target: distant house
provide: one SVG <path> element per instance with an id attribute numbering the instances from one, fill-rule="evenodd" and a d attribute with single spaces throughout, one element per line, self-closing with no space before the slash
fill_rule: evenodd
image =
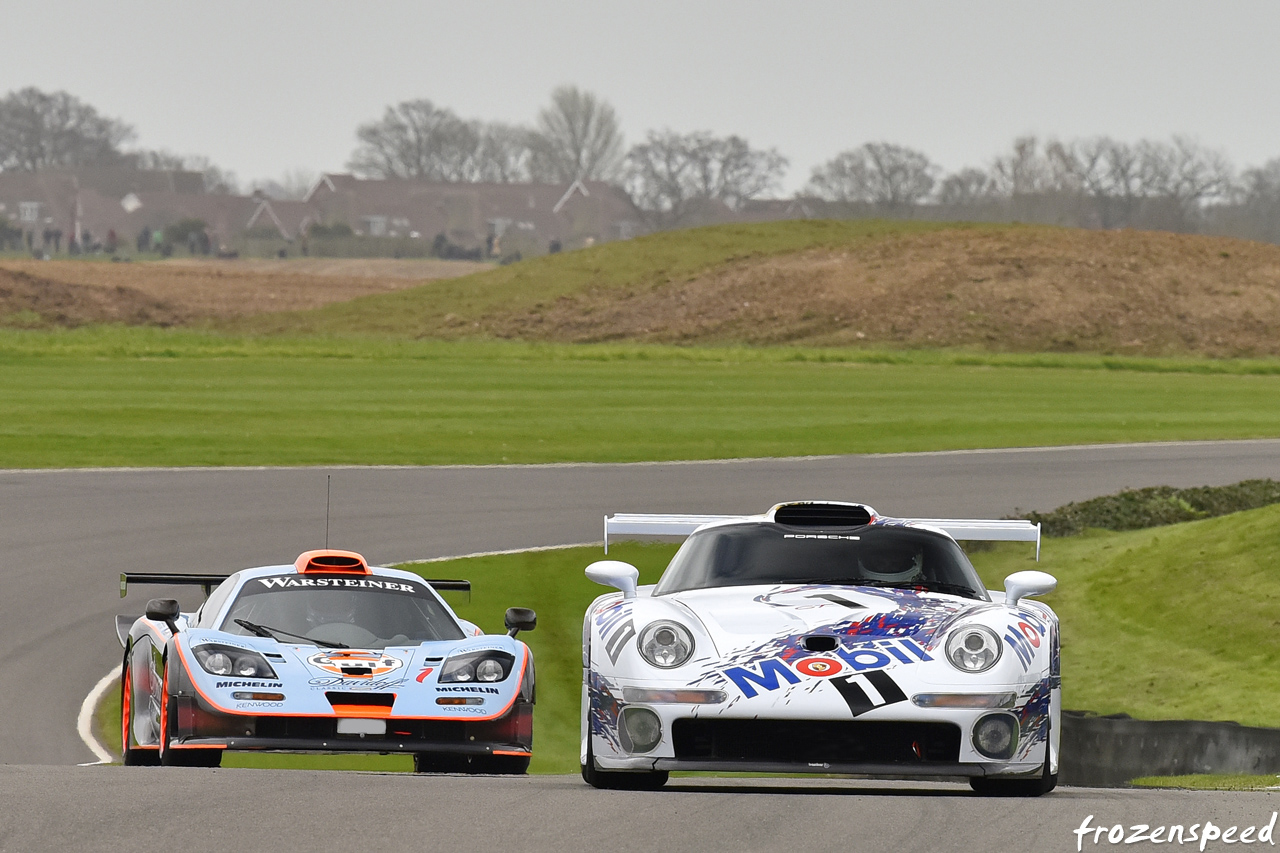
<path id="1" fill-rule="evenodd" d="M 317 219 L 314 209 L 300 202 L 280 202 L 258 195 L 246 196 L 205 193 L 201 173 L 177 171 L 145 171 L 123 168 L 84 168 L 72 170 L 50 170 L 34 173 L 11 171 L 0 172 L 0 216 L 7 219 L 10 226 L 32 234 L 34 243 L 39 246 L 44 231 L 61 231 L 64 249 L 74 234 L 88 232 L 93 242 L 100 242 L 112 231 L 122 245 L 132 244 L 142 230 L 158 231 L 188 218 L 205 221 L 215 244 L 229 245 L 249 229 L 264 229 L 290 241 Z"/>
<path id="2" fill-rule="evenodd" d="M 526 254 L 545 252 L 554 240 L 565 249 L 632 237 L 642 232 L 641 215 L 623 190 L 603 182 L 576 181 L 571 184 L 515 183 L 448 183 L 405 180 L 361 179 L 349 174 L 323 174 L 304 200 L 326 224 L 345 223 L 359 234 L 384 237 L 404 237 L 431 240 L 442 234 L 451 243 L 468 249 L 480 248 L 495 256 L 516 250 Z"/>

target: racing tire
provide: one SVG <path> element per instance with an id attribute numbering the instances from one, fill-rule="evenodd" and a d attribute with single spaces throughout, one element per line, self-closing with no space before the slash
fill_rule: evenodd
<path id="1" fill-rule="evenodd" d="M 132 737 L 131 715 L 133 702 L 131 670 L 127 663 L 127 651 L 126 662 L 122 669 L 121 688 L 121 744 L 122 764 L 126 766 L 156 766 L 160 764 L 158 751 L 154 749 L 140 749 L 131 747 Z"/>
<path id="2" fill-rule="evenodd" d="M 177 715 L 175 697 L 168 695 L 166 671 L 163 693 L 165 697 L 164 711 L 161 721 L 161 747 L 159 751 L 159 764 L 168 767 L 206 767 L 215 768 L 220 767 L 224 750 L 219 748 L 194 748 L 174 749 L 170 747 L 170 721 Z"/>
<path id="3" fill-rule="evenodd" d="M 1050 772 L 1050 731 L 1046 727 L 1045 752 L 1045 759 L 1041 774 L 1037 777 L 1016 779 L 981 777 L 971 777 L 969 781 L 974 792 L 982 796 L 997 797 L 1037 797 L 1048 793 L 1056 788 L 1059 774 Z"/>
<path id="4" fill-rule="evenodd" d="M 582 777 L 585 782 L 595 788 L 609 790 L 644 791 L 658 790 L 666 784 L 669 778 L 669 771 L 606 771 L 598 769 L 595 764 L 589 737 L 586 764 L 580 765 Z"/>

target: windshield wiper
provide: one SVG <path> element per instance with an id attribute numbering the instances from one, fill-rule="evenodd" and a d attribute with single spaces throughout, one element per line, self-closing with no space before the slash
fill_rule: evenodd
<path id="1" fill-rule="evenodd" d="M 246 620 L 237 618 L 233 622 L 260 637 L 273 639 L 279 641 L 275 635 L 279 634 L 305 640 L 326 648 L 351 648 L 346 644 L 334 642 L 325 642 L 308 636 L 250 622 Z"/>

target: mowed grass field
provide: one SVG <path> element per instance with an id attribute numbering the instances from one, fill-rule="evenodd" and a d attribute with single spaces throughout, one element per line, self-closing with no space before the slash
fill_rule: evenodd
<path id="1" fill-rule="evenodd" d="M 680 347 L 233 337 L 173 330 L 100 328 L 58 332 L 0 331 L 0 467 L 520 463 L 663 460 L 807 455 L 1111 442 L 1280 436 L 1280 362 L 1052 355 Z"/>

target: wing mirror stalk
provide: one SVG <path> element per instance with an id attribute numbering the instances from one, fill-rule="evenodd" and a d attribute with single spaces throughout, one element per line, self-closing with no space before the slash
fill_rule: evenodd
<path id="1" fill-rule="evenodd" d="M 602 585 L 609 586 L 619 589 L 623 594 L 624 599 L 636 598 L 639 573 L 638 569 L 632 565 L 621 561 L 607 560 L 592 563 L 585 570 L 586 576 L 591 580 Z"/>
<path id="2" fill-rule="evenodd" d="M 531 609 L 518 607 L 508 608 L 504 618 L 504 622 L 509 637 L 514 637 L 521 631 L 532 631 L 536 627 L 537 619 L 535 611 Z"/>
<path id="3" fill-rule="evenodd" d="M 180 608 L 178 602 L 173 599 L 150 599 L 146 607 L 146 619 L 162 622 L 167 625 L 172 634 L 176 635 L 178 631 L 176 620 L 180 614 Z"/>
<path id="4" fill-rule="evenodd" d="M 1029 570 L 1012 573 L 1005 580 L 1005 603 L 1011 606 L 1016 605 L 1022 598 L 1043 595 L 1051 592 L 1056 588 L 1057 580 L 1051 575 L 1042 571 Z"/>

